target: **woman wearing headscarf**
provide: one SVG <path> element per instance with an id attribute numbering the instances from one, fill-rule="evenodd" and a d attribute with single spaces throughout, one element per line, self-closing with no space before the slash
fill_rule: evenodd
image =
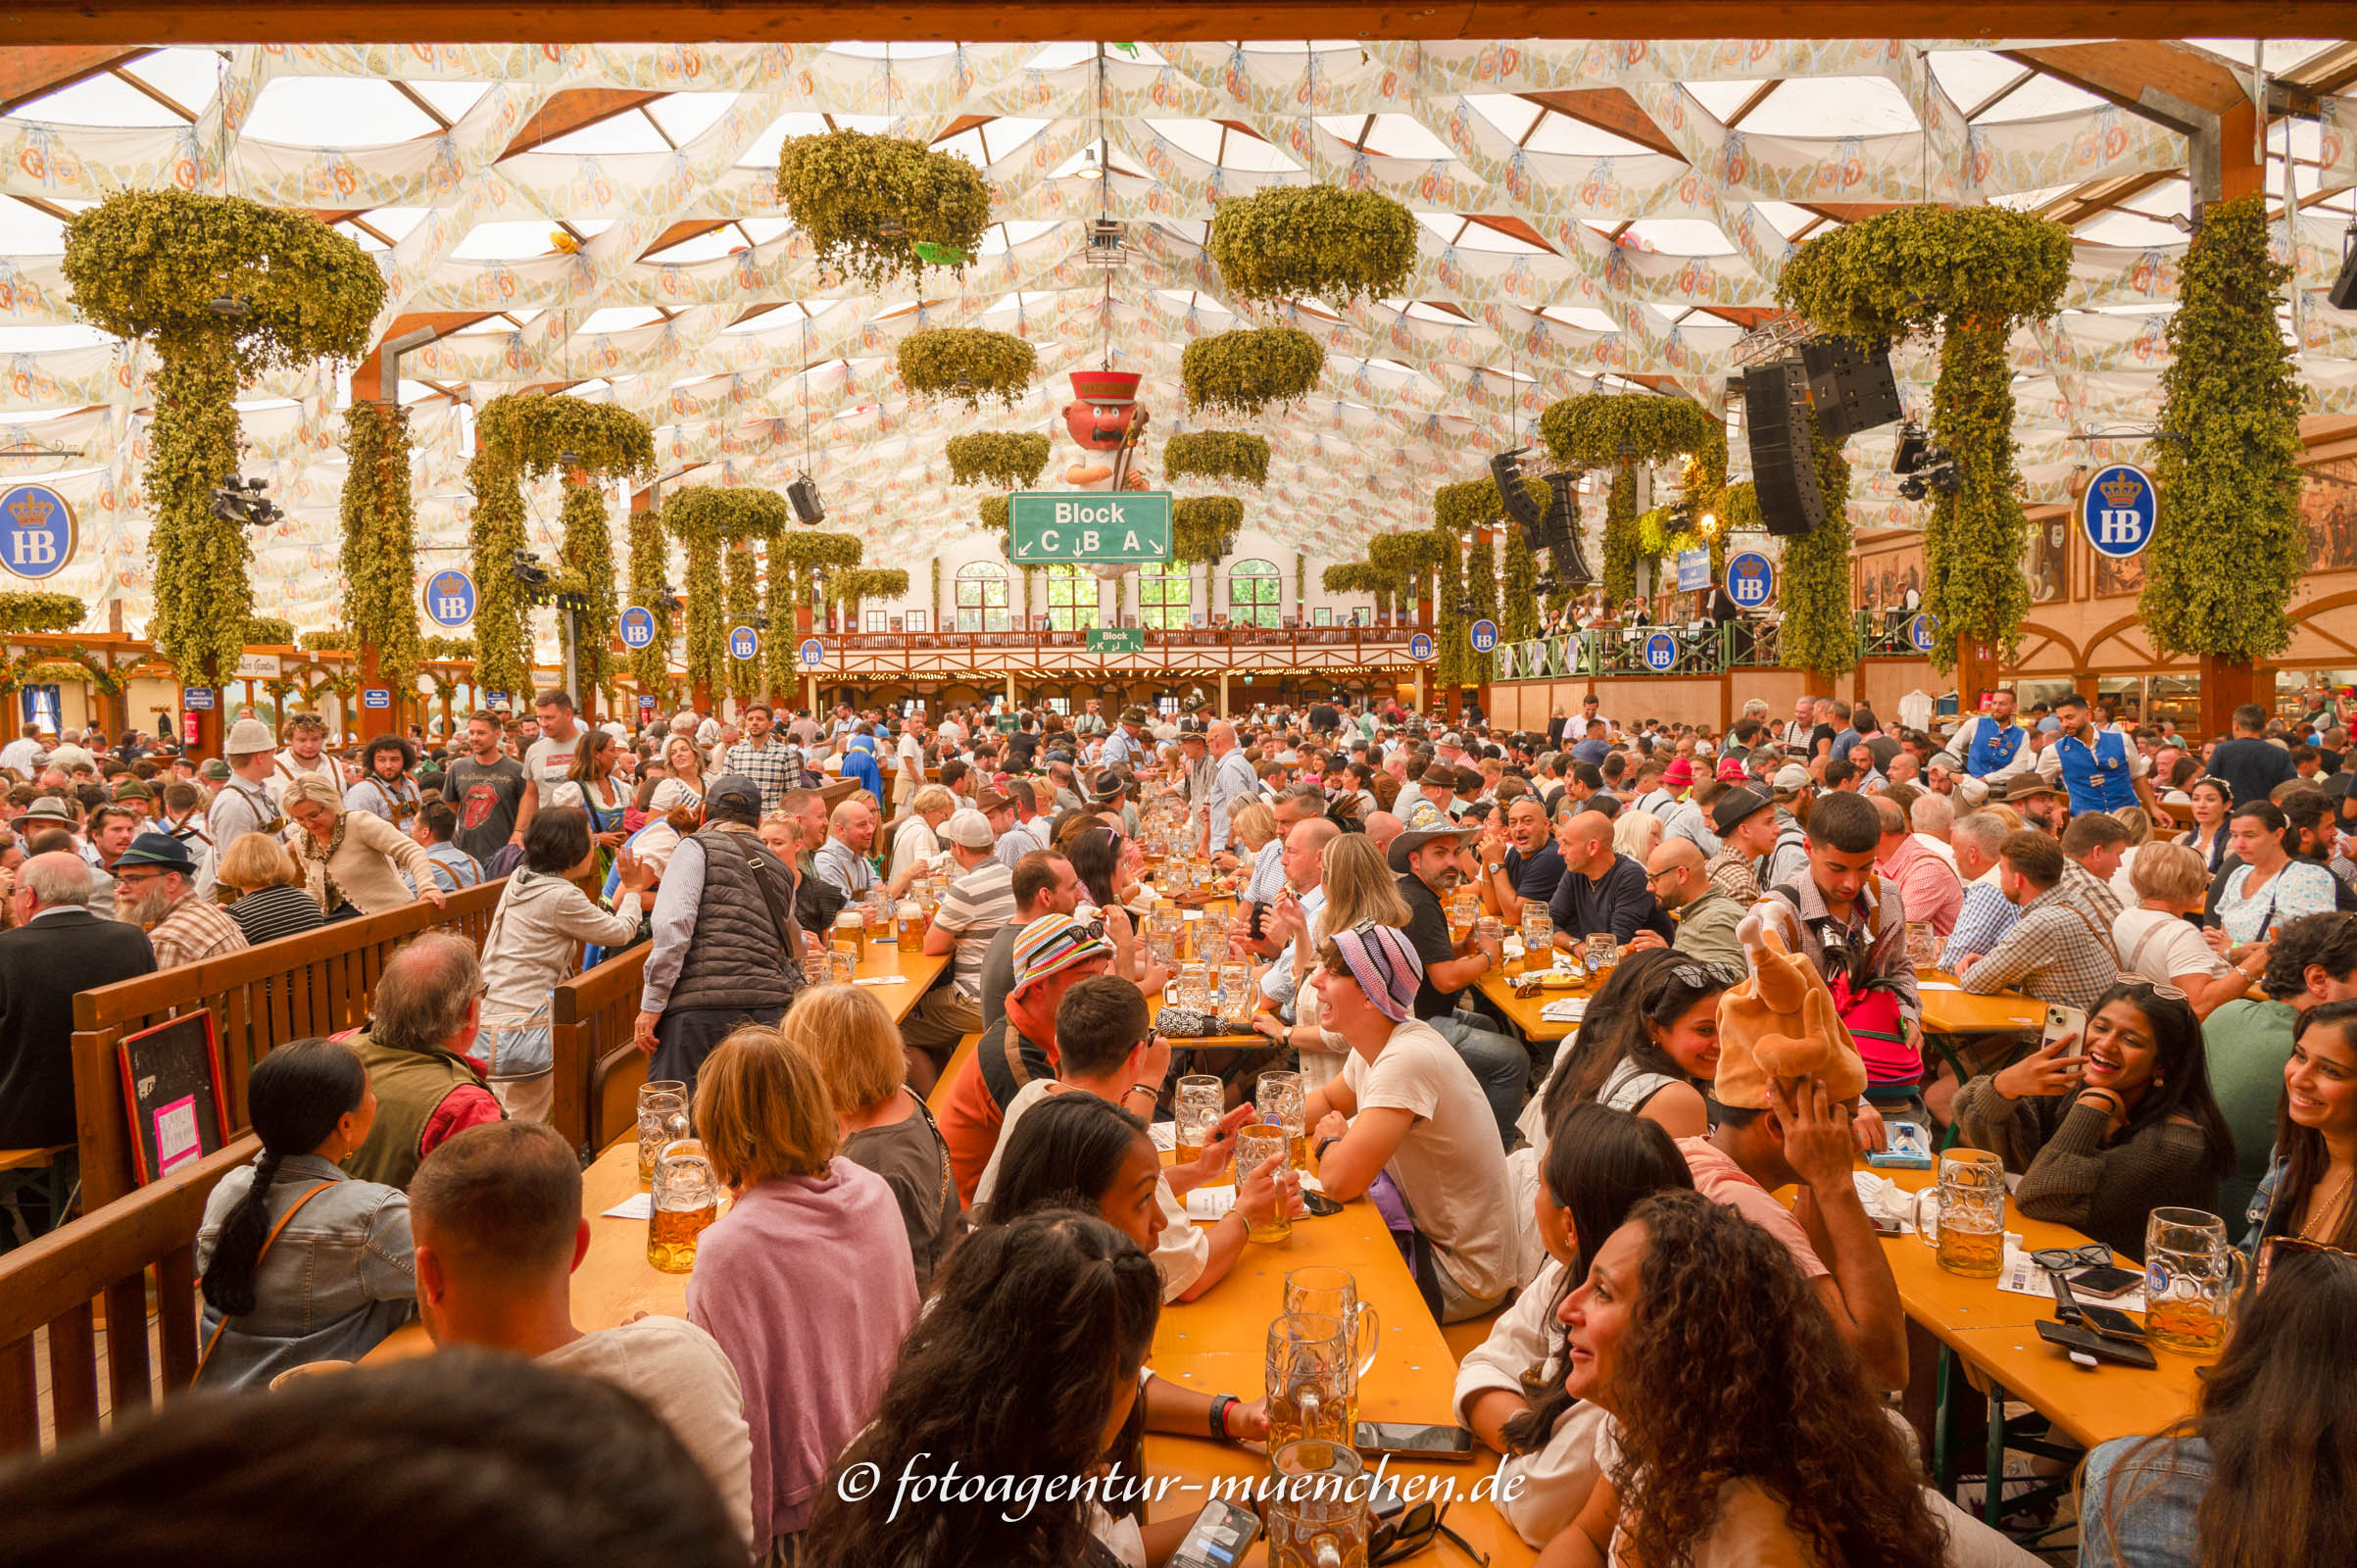
<path id="1" fill-rule="evenodd" d="M 383 912 L 413 902 L 403 873 L 421 891 L 416 897 L 442 908 L 446 900 L 434 878 L 432 859 L 409 836 L 371 812 L 347 810 L 336 785 L 321 775 L 303 774 L 288 785 L 282 808 L 298 827 L 289 848 L 306 890 L 330 920 Z"/>

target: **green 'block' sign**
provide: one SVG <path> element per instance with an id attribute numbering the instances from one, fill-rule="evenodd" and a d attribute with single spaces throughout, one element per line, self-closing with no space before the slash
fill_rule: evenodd
<path id="1" fill-rule="evenodd" d="M 1094 653 L 1142 654 L 1145 648 L 1145 630 L 1141 627 L 1091 627 L 1086 630 L 1086 650 Z"/>
<path id="2" fill-rule="evenodd" d="M 1171 557 L 1172 498 L 1169 492 L 1018 492 L 1009 497 L 1009 559 L 1022 565 L 1063 563 L 1092 564 L 1144 564 L 1167 562 Z"/>

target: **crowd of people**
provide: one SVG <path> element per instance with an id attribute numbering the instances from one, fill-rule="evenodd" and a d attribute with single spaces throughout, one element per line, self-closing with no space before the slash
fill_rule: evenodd
<path id="1" fill-rule="evenodd" d="M 2087 1564 L 2335 1561 L 2357 1536 L 2357 1413 L 2339 1372 L 2357 1275 L 2357 767 L 2337 702 L 2286 723 L 2248 708 L 2214 741 L 2126 723 L 2075 695 L 2024 716 L 2006 692 L 1940 736 L 1839 700 L 1801 699 L 1788 721 L 1755 701 L 1732 726 L 1613 722 L 1594 695 L 1534 732 L 1335 701 L 1231 718 L 1146 710 L 679 714 L 594 726 L 554 691 L 523 720 L 478 711 L 439 753 L 391 735 L 338 756 L 315 725 L 231 724 L 226 766 L 49 748 L 10 792 L 9 925 L 0 935 L 0 1145 L 74 1141 L 58 972 L 91 985 L 505 877 L 483 943 L 429 933 L 387 961 L 364 1031 L 279 1045 L 253 1067 L 247 1108 L 263 1153 L 215 1189 L 199 1237 L 206 1388 L 258 1391 L 297 1367 L 357 1360 L 414 1315 L 469 1377 L 487 1349 L 619 1388 L 654 1411 L 687 1457 L 645 1466 L 680 1489 L 686 1561 L 1161 1564 L 1187 1524 L 1075 1498 L 1026 1508 L 892 1505 L 840 1484 L 861 1466 L 1071 1477 L 1141 1465 L 1150 1430 L 1253 1442 L 1269 1430 L 1259 1391 L 1183 1388 L 1151 1368 L 1158 1313 L 1218 1291 L 1247 1258 L 1251 1230 L 1306 1213 L 1301 1176 L 1281 1155 L 1243 1171 L 1225 1218 L 1190 1223 L 1188 1193 L 1223 1178 L 1265 1071 L 1298 1072 L 1322 1194 L 1373 1201 L 1436 1322 L 1491 1321 L 1457 1377 L 1455 1414 L 1520 1487 L 1505 1516 L 1547 1563 L 1853 1564 L 2029 1561 L 1924 1483 L 1924 1443 L 1886 1401 L 1930 1380 L 1851 1165 L 1904 1115 L 2001 1157 L 2018 1206 L 2141 1259 L 2154 1207 L 2226 1215 L 2264 1281 L 2185 1422 L 2093 1454 L 2080 1510 Z M 577 1155 L 552 1130 L 551 992 L 580 965 L 645 944 L 635 1039 L 654 1078 L 680 1080 L 731 1207 L 702 1238 L 684 1316 L 577 1326 L 566 1284 L 588 1242 Z M 1263 1054 L 1224 1073 L 1225 1111 L 1199 1153 L 1165 1165 L 1150 1134 L 1195 1054 L 1151 1005 L 1173 975 L 1154 947 L 1151 841 L 1213 867 L 1238 900 L 1225 957 L 1250 966 Z M 939 880 L 922 946 L 949 962 L 901 1019 L 816 963 L 841 913 Z M 1821 1073 L 1780 1078 L 1723 1021 L 1767 941 L 1821 977 L 1839 1017 Z M 1480 985 L 1506 965 L 1509 940 L 1602 979 L 1561 1049 L 1527 1042 Z M 1927 1039 L 1923 980 L 2023 995 L 2084 1015 L 2063 1037 Z M 417 1370 L 347 1372 L 352 1418 L 417 1398 Z M 153 1470 L 185 1453 L 152 1432 L 106 1440 Z M 157 1495 L 199 1515 L 201 1485 L 176 1472 Z M 2269 1440 L 2295 1442 L 2302 1465 L 2265 1464 Z M 201 1399 L 190 1432 L 234 1430 Z"/>

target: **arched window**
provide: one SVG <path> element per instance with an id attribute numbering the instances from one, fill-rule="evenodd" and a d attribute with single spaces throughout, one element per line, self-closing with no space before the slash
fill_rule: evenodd
<path id="1" fill-rule="evenodd" d="M 1086 567 L 1065 564 L 1045 567 L 1051 629 L 1061 631 L 1085 629 L 1099 624 L 1099 579 Z"/>
<path id="2" fill-rule="evenodd" d="M 1001 562 L 973 562 L 958 568 L 956 580 L 956 630 L 962 632 L 1005 631 L 1009 630 L 1007 567 Z"/>
<path id="3" fill-rule="evenodd" d="M 1235 563 L 1228 572 L 1229 619 L 1236 625 L 1278 627 L 1281 619 L 1281 580 L 1274 563 L 1260 559 L 1247 559 Z"/>
<path id="4" fill-rule="evenodd" d="M 1146 629 L 1183 629 L 1189 625 L 1192 590 L 1192 569 L 1182 563 L 1162 565 L 1146 564 L 1139 569 L 1140 625 Z"/>

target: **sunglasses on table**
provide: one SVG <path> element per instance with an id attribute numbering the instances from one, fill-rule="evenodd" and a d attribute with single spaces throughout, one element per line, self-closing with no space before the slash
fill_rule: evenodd
<path id="1" fill-rule="evenodd" d="M 2041 1249 L 2031 1251 L 2032 1260 L 2042 1269 L 2052 1272 L 2061 1272 L 2078 1268 L 2110 1266 L 2114 1261 L 2112 1252 L 2108 1246 L 2098 1243 L 2088 1243 L 2073 1249 Z"/>
<path id="2" fill-rule="evenodd" d="M 1395 1520 L 1377 1520 L 1370 1534 L 1368 1561 L 1372 1568 L 1404 1560 L 1431 1547 L 1437 1539 L 1446 1538 L 1481 1567 L 1486 1568 L 1490 1558 L 1444 1523 L 1449 1504 L 1426 1501 L 1417 1504 Z"/>

